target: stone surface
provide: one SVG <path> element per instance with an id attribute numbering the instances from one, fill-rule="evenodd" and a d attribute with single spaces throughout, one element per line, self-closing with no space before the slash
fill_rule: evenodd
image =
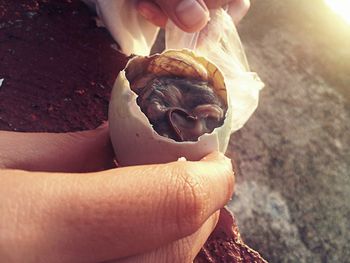
<path id="1" fill-rule="evenodd" d="M 259 107 L 243 129 L 233 135 L 231 139 L 228 154 L 236 162 L 237 176 L 236 194 L 230 205 L 237 219 L 242 236 L 246 243 L 258 251 L 270 262 L 350 262 L 350 207 L 349 203 L 350 187 L 350 27 L 340 20 L 324 6 L 322 1 L 270 1 L 252 1 L 252 7 L 249 14 L 238 28 L 252 69 L 257 72 L 267 85 L 261 94 Z"/>
<path id="2" fill-rule="evenodd" d="M 253 1 L 251 11 L 238 28 L 249 59 L 252 69 L 258 73 L 267 85 L 262 92 L 259 107 L 245 127 L 232 136 L 228 154 L 236 164 L 237 179 L 236 194 L 230 206 L 237 219 L 243 239 L 271 262 L 350 262 L 350 207 L 349 203 L 350 189 L 350 28 L 322 5 L 322 1 L 273 0 Z M 106 117 L 107 101 L 111 83 L 105 91 L 89 89 L 83 94 L 77 87 L 64 85 L 58 89 L 48 86 L 44 88 L 33 85 L 26 96 L 11 96 L 20 89 L 9 89 L 7 76 L 0 76 L 0 98 L 6 107 L 0 107 L 0 129 L 11 130 L 60 131 L 84 129 L 94 127 Z M 49 117 L 50 104 L 54 105 L 54 110 L 58 109 L 55 122 L 60 122 L 60 126 L 50 128 L 44 120 Z M 89 105 L 95 107 L 76 118 L 74 110 L 77 104 L 82 109 Z M 77 103 L 67 107 L 66 93 L 71 94 Z M 41 103 L 39 108 L 29 102 L 35 98 Z M 36 96 L 37 91 L 44 91 L 51 96 Z M 30 121 L 32 114 L 36 114 L 39 118 Z M 5 115 L 5 110 L 16 114 Z M 94 95 L 103 93 L 102 99 Z M 24 105 L 18 108 L 18 101 Z M 9 98 L 15 98 L 10 104 Z"/>

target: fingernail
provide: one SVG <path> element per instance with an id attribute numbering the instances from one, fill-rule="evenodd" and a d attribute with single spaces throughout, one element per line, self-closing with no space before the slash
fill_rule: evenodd
<path id="1" fill-rule="evenodd" d="M 203 8 L 200 3 L 195 0 L 182 0 L 178 5 L 176 8 L 175 13 L 180 23 L 187 28 L 191 29 L 194 27 L 200 26 L 204 26 L 209 19 L 209 15 L 208 10 L 207 10 Z"/>

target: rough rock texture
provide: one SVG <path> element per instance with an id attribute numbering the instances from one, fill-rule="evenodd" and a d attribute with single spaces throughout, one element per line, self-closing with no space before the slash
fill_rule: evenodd
<path id="1" fill-rule="evenodd" d="M 88 9 L 81 1 L 59 0 L 52 1 L 38 0 L 0 0 L 0 80 L 3 80 L 0 86 L 0 130 L 29 131 L 44 131 L 57 132 L 81 130 L 94 128 L 107 118 L 108 103 L 111 89 L 118 72 L 125 66 L 126 58 L 120 52 L 116 51 L 117 46 L 105 28 L 98 28 Z"/>
<path id="2" fill-rule="evenodd" d="M 196 257 L 193 262 L 196 263 L 232 263 L 236 262 L 249 263 L 253 262 L 256 263 L 267 263 L 260 255 L 260 254 L 249 247 L 242 241 L 237 224 L 236 220 L 229 210 L 225 207 L 220 210 L 220 216 L 217 224 L 214 230 L 209 237 L 207 241 L 201 249 L 199 253 Z"/>
<path id="3" fill-rule="evenodd" d="M 105 29 L 97 27 L 92 15 L 87 8 L 80 1 L 60 0 L 24 0 L 18 1 L 0 0 L 0 130 L 62 132 L 88 129 L 96 127 L 101 121 L 107 118 L 107 112 L 109 96 L 113 83 L 120 69 L 124 67 L 126 60 L 125 56 L 116 50 L 116 45 Z M 232 257 L 239 259 L 244 258 L 262 261 L 257 252 L 251 250 L 241 242 L 236 224 L 230 214 L 225 213 L 220 217 L 224 224 L 218 224 L 217 230 L 222 238 L 221 243 L 216 242 L 215 234 L 211 240 L 210 246 L 226 244 L 229 251 L 233 246 L 235 252 L 227 262 L 231 262 Z M 210 250 L 212 256 L 226 256 L 221 254 L 217 255 Z"/>
<path id="4" fill-rule="evenodd" d="M 259 108 L 243 129 L 233 135 L 228 153 L 237 164 L 237 179 L 236 194 L 231 204 L 231 208 L 237 219 L 243 240 L 272 262 L 350 262 L 350 207 L 349 202 L 350 188 L 350 28 L 322 6 L 322 1 L 273 0 L 257 1 L 252 1 L 252 8 L 239 29 L 252 69 L 257 71 L 266 84 L 266 88 L 262 91 Z M 100 86 L 83 89 L 73 85 L 61 85 L 56 89 L 51 85 L 10 88 L 3 61 L 3 55 L 10 56 L 14 52 L 4 48 L 3 9 L 0 9 L 0 129 L 35 131 L 62 131 L 95 128 L 106 115 L 111 82 L 104 89 Z M 114 48 L 111 41 L 103 47 L 85 48 L 90 52 L 104 52 Z M 119 58 L 108 57 L 121 68 L 124 62 L 119 53 Z M 47 39 L 41 43 L 54 49 L 55 40 Z M 21 3 L 13 0 L 0 0 L 0 6 L 4 3 Z M 103 29 L 94 29 L 94 34 L 106 34 Z M 16 37 L 11 39 L 21 45 L 26 43 Z M 86 7 L 80 6 L 82 12 L 86 14 Z M 70 1 L 56 1 L 64 4 Z M 78 39 L 85 37 L 72 35 Z M 28 18 L 32 17 L 33 13 L 29 13 Z M 46 63 L 51 63 L 48 56 Z M 81 72 L 78 67 L 75 72 Z"/>
<path id="5" fill-rule="evenodd" d="M 262 92 L 258 109 L 243 129 L 232 136 L 228 153 L 237 163 L 237 177 L 236 194 L 230 206 L 237 219 L 243 240 L 249 245 L 258 251 L 270 262 L 350 262 L 350 207 L 349 203 L 350 187 L 350 27 L 325 8 L 322 1 L 252 1 L 252 9 L 240 26 L 239 30 L 252 69 L 258 73 L 267 85 Z"/>

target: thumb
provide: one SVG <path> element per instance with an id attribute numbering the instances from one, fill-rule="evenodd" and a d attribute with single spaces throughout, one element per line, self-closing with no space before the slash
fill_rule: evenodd
<path id="1" fill-rule="evenodd" d="M 202 161 L 221 161 L 226 160 L 227 162 L 228 158 L 225 157 L 225 155 L 219 152 L 215 151 L 216 152 L 213 152 L 209 154 L 202 158 Z"/>
<path id="2" fill-rule="evenodd" d="M 183 30 L 187 32 L 195 32 L 200 30 L 206 25 L 209 20 L 209 12 L 207 7 L 203 0 L 157 0 L 155 1 L 166 15 L 179 27 Z"/>

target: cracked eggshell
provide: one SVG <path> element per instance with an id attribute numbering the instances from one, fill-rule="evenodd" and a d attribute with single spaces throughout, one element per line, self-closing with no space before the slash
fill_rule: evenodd
<path id="1" fill-rule="evenodd" d="M 109 123 L 111 139 L 118 163 L 122 166 L 158 163 L 164 163 L 178 160 L 180 158 L 184 157 L 188 160 L 195 161 L 214 151 L 218 151 L 225 152 L 230 138 L 232 123 L 232 116 L 229 98 L 226 92 L 225 94 L 228 107 L 223 125 L 215 129 L 209 134 L 204 134 L 198 138 L 197 142 L 177 142 L 172 139 L 161 136 L 154 130 L 147 117 L 141 110 L 136 101 L 138 95 L 131 89 L 124 69 L 119 74 L 113 87 L 109 109 Z M 174 52 L 181 52 L 193 57 L 207 68 L 218 68 L 212 63 L 202 57 L 197 57 L 193 52 L 186 50 L 170 50 L 154 56 L 170 55 L 175 54 Z M 126 69 L 131 70 L 130 67 L 136 59 L 140 57 L 135 57 L 128 62 Z M 223 79 L 221 72 L 219 72 L 219 78 Z"/>

